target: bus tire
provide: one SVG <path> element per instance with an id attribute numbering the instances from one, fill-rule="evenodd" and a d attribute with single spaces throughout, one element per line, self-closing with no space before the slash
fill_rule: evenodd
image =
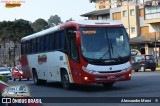
<path id="1" fill-rule="evenodd" d="M 38 78 L 37 73 L 38 72 L 34 71 L 33 76 L 34 84 L 39 85 L 40 85 L 40 82 Z"/>
<path id="2" fill-rule="evenodd" d="M 138 70 L 135 70 L 135 72 L 138 72 Z"/>
<path id="3" fill-rule="evenodd" d="M 38 79 L 37 72 L 35 71 L 33 71 L 33 76 L 34 84 L 39 85 L 45 85 L 46 84 L 46 80 L 44 80 Z"/>
<path id="4" fill-rule="evenodd" d="M 27 78 L 27 81 L 31 80 L 29 79 L 31 78 Z"/>
<path id="5" fill-rule="evenodd" d="M 19 81 L 21 81 L 21 77 L 19 77 Z"/>
<path id="6" fill-rule="evenodd" d="M 62 85 L 64 89 L 71 90 L 73 88 L 73 84 L 70 83 L 68 74 L 66 70 L 62 70 L 61 73 L 61 79 Z"/>
<path id="7" fill-rule="evenodd" d="M 103 83 L 104 88 L 109 88 L 113 86 L 114 82 L 111 82 L 107 83 Z"/>

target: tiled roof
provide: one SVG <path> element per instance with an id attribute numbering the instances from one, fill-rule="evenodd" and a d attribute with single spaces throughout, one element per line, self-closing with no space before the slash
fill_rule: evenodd
<path id="1" fill-rule="evenodd" d="M 140 35 L 142 36 L 135 37 L 130 39 L 130 43 L 143 43 L 153 41 L 152 39 L 148 39 L 144 37 L 146 36 Z"/>
<path id="2" fill-rule="evenodd" d="M 89 16 L 94 15 L 92 16 L 104 15 L 108 15 L 110 11 L 108 10 L 110 9 L 106 9 L 102 10 L 97 10 L 86 13 L 81 15 L 82 16 L 86 17 Z"/>

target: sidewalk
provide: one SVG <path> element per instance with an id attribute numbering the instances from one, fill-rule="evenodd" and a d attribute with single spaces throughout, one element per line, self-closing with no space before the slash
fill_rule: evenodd
<path id="1" fill-rule="evenodd" d="M 160 67 L 158 67 L 157 66 L 156 71 L 160 71 Z M 149 70 L 151 69 L 147 69 L 145 70 Z"/>
<path id="2" fill-rule="evenodd" d="M 160 71 L 160 67 L 158 67 L 155 69 Z"/>

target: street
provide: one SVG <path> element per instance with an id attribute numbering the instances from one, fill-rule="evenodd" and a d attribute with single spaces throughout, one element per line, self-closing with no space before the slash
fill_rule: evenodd
<path id="1" fill-rule="evenodd" d="M 71 90 L 67 90 L 63 89 L 61 84 L 57 82 L 49 82 L 44 86 L 38 86 L 33 84 L 33 81 L 29 81 L 25 80 L 21 81 L 9 81 L 9 84 L 12 85 L 26 85 L 29 87 L 31 96 L 34 97 L 160 97 L 160 83 L 159 85 L 160 77 L 160 71 L 154 71 L 156 72 L 149 71 L 145 71 L 147 72 L 133 72 L 132 75 L 132 79 L 129 81 L 123 82 L 119 82 L 115 83 L 113 87 L 111 88 L 106 89 L 100 84 L 83 85 L 79 85 L 75 86 L 75 89 Z M 47 106 L 52 106 L 52 104 L 44 104 Z M 53 105 L 55 106 L 57 104 L 58 106 L 58 103 L 57 103 Z M 106 106 L 106 105 L 104 102 L 103 104 Z M 123 105 L 121 104 L 123 103 L 119 104 L 117 105 Z M 141 103 L 140 106 L 143 106 Z M 128 105 L 132 105 L 134 104 L 130 104 Z M 113 105 L 113 103 L 110 104 Z M 157 105 L 160 103 L 156 104 Z"/>

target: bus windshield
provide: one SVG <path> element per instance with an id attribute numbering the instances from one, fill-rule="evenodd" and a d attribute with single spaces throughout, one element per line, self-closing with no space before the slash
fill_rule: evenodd
<path id="1" fill-rule="evenodd" d="M 96 60 L 108 60 L 112 59 L 117 60 L 115 59 L 120 58 L 120 60 L 124 57 L 130 56 L 130 49 L 129 45 L 128 36 L 124 28 L 122 27 L 108 27 L 110 28 L 102 27 L 82 27 L 78 30 L 80 30 L 81 36 L 81 48 L 83 56 L 87 59 Z"/>

